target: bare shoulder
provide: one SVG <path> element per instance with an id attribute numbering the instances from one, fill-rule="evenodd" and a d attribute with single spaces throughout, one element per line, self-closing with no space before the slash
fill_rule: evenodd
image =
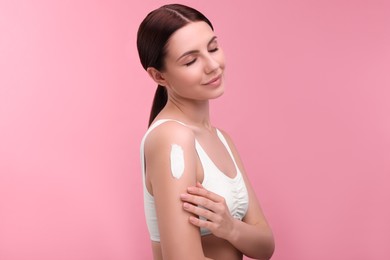
<path id="1" fill-rule="evenodd" d="M 158 126 L 150 132 L 145 141 L 145 151 L 146 153 L 152 149 L 152 151 L 157 151 L 165 147 L 175 143 L 180 145 L 184 147 L 193 146 L 195 141 L 195 137 L 194 133 L 190 128 L 175 121 L 168 121 Z"/>
<path id="2" fill-rule="evenodd" d="M 174 198 L 178 196 L 175 193 L 183 192 L 189 186 L 196 183 L 196 169 L 197 155 L 195 147 L 195 136 L 192 129 L 176 121 L 167 121 L 157 126 L 151 130 L 145 140 L 144 148 L 146 173 L 146 184 L 151 194 L 161 193 L 156 200 L 156 205 L 158 199 L 165 198 Z M 177 169 L 176 173 L 173 172 L 173 169 Z"/>
<path id="3" fill-rule="evenodd" d="M 151 131 L 145 139 L 144 148 L 147 181 L 154 182 L 151 180 L 158 180 L 153 177 L 161 178 L 167 178 L 166 180 L 170 180 L 172 176 L 171 171 L 171 162 L 173 157 L 179 156 L 181 161 L 185 167 L 185 174 L 183 176 L 190 178 L 188 179 L 182 177 L 180 180 L 185 182 L 194 179 L 195 174 L 197 155 L 195 147 L 195 136 L 193 130 L 186 126 L 176 121 L 168 121 L 159 125 L 153 129 Z"/>

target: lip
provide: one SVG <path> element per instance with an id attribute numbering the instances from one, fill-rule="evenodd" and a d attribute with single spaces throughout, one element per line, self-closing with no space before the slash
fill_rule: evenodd
<path id="1" fill-rule="evenodd" d="M 217 76 L 208 81 L 208 82 L 202 84 L 205 85 L 211 85 L 211 84 L 216 82 L 220 80 L 222 75 L 221 74 Z"/>

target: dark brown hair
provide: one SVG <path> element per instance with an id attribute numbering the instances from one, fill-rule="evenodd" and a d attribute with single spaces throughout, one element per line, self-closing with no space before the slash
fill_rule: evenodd
<path id="1" fill-rule="evenodd" d="M 207 23 L 213 29 L 211 22 L 200 12 L 190 7 L 178 4 L 168 4 L 170 5 L 165 5 L 149 13 L 139 26 L 137 37 L 137 47 L 141 63 L 145 70 L 149 67 L 153 67 L 158 70 L 163 71 L 164 69 L 164 61 L 166 54 L 166 48 L 168 40 L 175 31 L 183 27 L 190 22 L 203 21 Z M 157 115 L 163 109 L 167 102 L 167 93 L 164 86 L 158 85 L 154 98 L 149 120 L 149 126 Z"/>

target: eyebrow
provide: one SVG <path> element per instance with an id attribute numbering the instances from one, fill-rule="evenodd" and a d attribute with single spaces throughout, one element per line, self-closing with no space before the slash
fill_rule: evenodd
<path id="1" fill-rule="evenodd" d="M 192 50 L 188 51 L 181 55 L 176 61 L 178 61 L 182 58 L 187 55 L 194 54 L 200 52 L 197 50 Z M 207 46 L 209 46 L 217 37 L 218 36 L 213 36 L 209 42 L 208 42 Z"/>

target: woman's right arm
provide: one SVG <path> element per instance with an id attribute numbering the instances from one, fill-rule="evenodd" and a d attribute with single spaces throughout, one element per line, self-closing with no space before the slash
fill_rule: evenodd
<path id="1" fill-rule="evenodd" d="M 190 213 L 183 210 L 180 198 L 180 194 L 186 192 L 187 187 L 196 185 L 196 174 L 197 156 L 195 148 L 195 138 L 192 130 L 175 122 L 167 122 L 152 131 L 149 135 L 145 143 L 146 171 L 146 180 L 151 184 L 149 188 L 154 197 L 160 237 L 160 242 L 162 253 L 164 259 L 192 259 L 197 260 L 202 259 L 206 259 L 203 252 L 199 229 L 189 223 L 189 219 Z M 181 175 L 180 166 L 178 174 L 174 175 L 171 169 L 171 163 L 180 165 L 184 162 L 184 168 Z"/>

